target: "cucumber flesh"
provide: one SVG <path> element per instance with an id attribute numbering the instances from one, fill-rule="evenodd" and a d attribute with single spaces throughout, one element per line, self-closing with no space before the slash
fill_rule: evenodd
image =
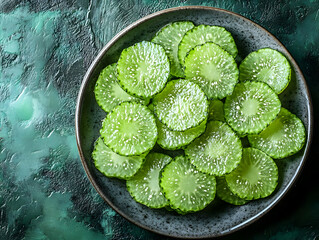
<path id="1" fill-rule="evenodd" d="M 218 121 L 210 121 L 207 125 L 205 133 L 201 136 L 192 142 L 185 150 L 185 154 L 192 164 L 199 170 L 206 173 L 217 176 L 222 176 L 234 170 L 238 165 L 241 160 L 242 154 L 242 148 L 241 141 L 229 126 L 225 123 Z"/>
<path id="2" fill-rule="evenodd" d="M 244 136 L 246 134 L 256 134 L 262 131 L 266 127 L 275 119 L 279 112 L 281 107 L 281 103 L 276 93 L 266 84 L 262 82 L 250 82 L 246 81 L 248 82 L 238 83 L 236 86 L 231 96 L 227 97 L 225 102 L 224 107 L 225 118 L 227 122 L 240 136 Z"/>
<path id="3" fill-rule="evenodd" d="M 212 202 L 215 197 L 216 189 L 216 181 L 214 176 L 200 172 L 193 166 L 190 163 L 184 156 L 178 156 L 170 163 L 163 169 L 162 176 L 160 184 L 163 190 L 165 197 L 169 200 L 171 208 L 182 214 L 199 211 L 205 208 L 208 204 Z"/>
<path id="4" fill-rule="evenodd" d="M 96 142 L 94 150 L 92 154 L 92 158 L 97 169 L 107 177 L 114 177 L 122 179 L 127 179 L 133 176 L 141 167 L 146 156 L 146 153 L 139 156 L 132 156 L 128 157 L 119 155 L 106 146 L 100 137 Z"/>
<path id="5" fill-rule="evenodd" d="M 190 51 L 192 49 L 199 45 L 206 44 L 204 43 L 211 42 L 217 44 L 225 50 L 231 55 L 235 58 L 238 52 L 237 47 L 233 38 L 230 32 L 228 32 L 225 28 L 217 26 L 199 25 L 188 31 L 184 36 L 179 45 L 178 54 L 181 65 L 184 63 L 185 58 Z"/>
<path id="6" fill-rule="evenodd" d="M 199 126 L 192 128 L 188 129 L 185 131 L 172 131 L 163 124 L 158 120 L 157 119 L 158 135 L 157 143 L 163 148 L 169 150 L 174 150 L 179 149 L 187 145 L 202 134 L 205 130 L 206 126 L 206 121 L 203 121 Z"/>
<path id="7" fill-rule="evenodd" d="M 281 53 L 273 49 L 267 48 L 263 48 L 249 54 L 242 62 L 239 67 L 240 73 L 239 77 L 240 81 L 259 81 L 263 82 L 267 84 L 278 94 L 282 92 L 288 85 L 290 81 L 291 77 L 291 68 L 289 63 L 285 56 Z"/>
<path id="8" fill-rule="evenodd" d="M 235 194 L 231 192 L 224 177 L 218 177 L 216 178 L 217 184 L 217 196 L 222 200 L 228 203 L 235 205 L 243 205 L 250 201 L 248 201 L 239 197 Z"/>
<path id="9" fill-rule="evenodd" d="M 242 160 L 239 165 L 234 171 L 224 177 L 230 190 L 241 198 L 247 200 L 251 200 L 255 199 L 264 198 L 268 196 L 273 193 L 278 183 L 278 169 L 275 162 L 267 155 L 261 151 L 257 149 L 253 148 L 244 148 Z"/>
<path id="10" fill-rule="evenodd" d="M 168 206 L 169 204 L 168 200 L 164 196 L 159 184 L 160 179 L 161 175 L 161 170 L 173 159 L 167 155 L 159 153 L 151 153 L 147 155 L 147 156 L 142 168 L 131 178 L 126 182 L 128 190 L 132 197 L 138 202 L 147 206 L 151 208 L 160 208 Z"/>
<path id="11" fill-rule="evenodd" d="M 163 47 L 157 44 L 145 41 L 143 41 L 123 50 L 120 56 L 117 66 L 118 80 L 123 89 L 132 95 L 137 96 L 143 99 L 151 97 L 160 92 L 164 88 L 170 74 L 170 66 L 168 58 Z"/>
<path id="12" fill-rule="evenodd" d="M 105 112 L 109 112 L 116 106 L 125 101 L 134 101 L 145 104 L 148 104 L 149 100 L 143 100 L 139 98 L 132 96 L 123 90 L 117 81 L 116 72 L 116 63 L 115 63 L 108 66 L 102 70 L 95 85 L 94 91 L 96 100 L 98 104 Z"/>
<path id="13" fill-rule="evenodd" d="M 278 159 L 287 157 L 292 155 L 298 152 L 303 146 L 305 142 L 306 138 L 306 133 L 305 128 L 301 120 L 295 115 L 290 112 L 282 107 L 280 112 L 276 119 L 265 129 L 261 133 L 257 135 L 249 135 L 248 139 L 251 146 L 260 150 L 264 152 L 273 158 Z"/>
<path id="14" fill-rule="evenodd" d="M 190 81 L 182 79 L 172 80 L 166 84 L 167 85 L 162 92 L 156 95 L 153 99 L 154 109 L 155 113 L 160 121 L 164 124 L 170 129 L 174 131 L 183 131 L 197 126 L 207 118 L 208 112 L 208 101 L 204 93 L 198 85 Z"/>
<path id="15" fill-rule="evenodd" d="M 216 44 L 209 42 L 202 45 L 198 46 L 191 50 L 185 59 L 185 75 L 186 79 L 190 80 L 198 84 L 203 90 L 209 99 L 221 99 L 231 94 L 235 86 L 238 81 L 238 77 L 239 73 L 238 70 L 237 65 L 234 59 L 231 55 Z"/>
<path id="16" fill-rule="evenodd" d="M 166 53 L 169 58 L 170 62 L 171 75 L 175 76 L 176 77 L 184 77 L 184 72 L 182 67 L 179 61 L 178 54 L 178 48 L 179 44 L 186 32 L 193 28 L 194 26 L 193 22 L 187 21 L 183 21 L 179 22 L 174 22 L 162 28 L 156 35 L 152 40 L 152 42 L 159 44 L 165 49 Z"/>
<path id="17" fill-rule="evenodd" d="M 133 102 L 124 102 L 113 109 L 113 111 L 107 115 L 102 124 L 102 129 L 99 131 L 105 144 L 115 152 L 124 156 L 132 156 L 139 155 L 151 150 L 155 145 L 157 138 L 157 128 L 154 115 L 152 113 L 149 108 L 141 104 Z"/>
<path id="18" fill-rule="evenodd" d="M 208 121 L 212 120 L 216 121 L 220 121 L 225 122 L 224 111 L 224 105 L 222 101 L 218 100 L 211 100 L 209 106 L 209 108 Z"/>

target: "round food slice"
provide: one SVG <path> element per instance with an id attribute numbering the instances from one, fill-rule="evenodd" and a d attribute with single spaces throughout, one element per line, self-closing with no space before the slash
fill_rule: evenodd
<path id="1" fill-rule="evenodd" d="M 144 101 L 139 98 L 130 95 L 121 88 L 117 81 L 116 72 L 116 63 L 107 66 L 107 67 L 102 70 L 96 82 L 94 91 L 96 100 L 98 104 L 105 112 L 109 112 L 116 106 L 125 101 L 136 101 L 141 103 L 148 104 L 149 100 Z"/>
<path id="2" fill-rule="evenodd" d="M 243 205 L 250 201 L 241 198 L 232 192 L 230 190 L 225 179 L 225 177 L 218 177 L 216 178 L 217 186 L 217 196 L 222 200 L 228 203 L 235 205 Z"/>
<path id="3" fill-rule="evenodd" d="M 92 155 L 96 168 L 107 177 L 114 177 L 122 179 L 127 179 L 133 176 L 141 167 L 144 160 L 146 156 L 146 153 L 139 156 L 130 156 L 128 157 L 119 155 L 106 146 L 100 137 L 96 142 L 94 150 Z"/>
<path id="4" fill-rule="evenodd" d="M 229 32 L 224 28 L 219 26 L 199 25 L 188 31 L 184 36 L 181 41 L 179 46 L 178 53 L 179 59 L 181 64 L 185 64 L 184 63 L 185 58 L 190 51 L 192 49 L 199 45 L 203 44 L 207 42 L 212 42 L 219 45 L 221 47 L 234 57 L 236 57 L 238 52 L 237 47 L 233 38 L 230 32 Z"/>
<path id="5" fill-rule="evenodd" d="M 172 208 L 183 214 L 191 212 L 199 211 L 205 208 L 208 204 L 212 202 L 215 197 L 216 189 L 216 181 L 214 176 L 200 172 L 193 166 L 190 163 L 184 156 L 178 156 L 170 163 L 163 169 L 162 176 L 160 183 L 164 193 L 165 197 L 169 200 L 171 208 Z"/>
<path id="6" fill-rule="evenodd" d="M 275 119 L 279 112 L 281 107 L 281 103 L 276 93 L 266 84 L 262 82 L 250 82 L 246 82 L 237 84 L 231 96 L 227 97 L 225 102 L 224 107 L 225 118 L 228 123 L 239 135 L 243 136 L 246 134 L 256 134 L 262 131 L 266 127 Z"/>
<path id="7" fill-rule="evenodd" d="M 163 148 L 169 150 L 174 150 L 182 148 L 182 147 L 187 145 L 202 134 L 205 130 L 206 126 L 206 121 L 203 121 L 199 126 L 185 130 L 186 131 L 173 131 L 168 128 L 158 120 L 155 122 L 157 123 L 158 131 L 158 136 L 157 143 Z"/>
<path id="8" fill-rule="evenodd" d="M 152 40 L 152 42 L 159 44 L 165 49 L 166 53 L 169 58 L 170 62 L 171 75 L 175 76 L 176 77 L 184 77 L 184 72 L 178 58 L 178 48 L 179 44 L 185 33 L 194 27 L 193 23 L 189 21 L 183 21 L 179 22 L 174 22 L 170 24 L 169 24 L 161 29 Z"/>
<path id="9" fill-rule="evenodd" d="M 196 127 L 207 118 L 208 112 L 208 101 L 204 93 L 198 85 L 190 81 L 182 79 L 169 81 L 166 86 L 162 92 L 158 94 L 153 98 L 154 110 L 156 114 L 160 121 L 164 124 L 170 129 L 174 131 L 184 131 L 190 128 Z"/>
<path id="10" fill-rule="evenodd" d="M 302 148 L 304 144 L 306 139 L 306 135 L 305 128 L 301 120 L 295 115 L 290 112 L 282 107 L 280 112 L 276 119 L 265 129 L 261 133 L 257 135 L 249 135 L 248 139 L 251 146 L 260 150 L 264 152 L 273 158 L 278 159 L 287 157 L 292 155 L 298 152 Z"/>
<path id="11" fill-rule="evenodd" d="M 159 184 L 161 174 L 161 170 L 170 162 L 171 162 L 172 158 L 167 155 L 159 153 L 151 153 L 147 155 L 147 156 L 142 168 L 131 178 L 126 182 L 128 191 L 134 199 L 138 202 L 147 206 L 151 208 L 161 208 L 169 205 L 168 200 L 164 196 Z"/>
<path id="12" fill-rule="evenodd" d="M 233 131 L 227 124 L 219 121 L 210 121 L 207 125 L 206 131 L 203 135 L 196 139 L 189 145 L 185 148 L 185 154 L 190 161 L 197 169 L 201 171 L 212 175 L 221 176 L 231 172 L 236 168 L 241 160 L 242 154 L 242 147 L 241 142 L 237 135 Z"/>
<path id="13" fill-rule="evenodd" d="M 224 122 L 225 121 L 224 112 L 224 105 L 222 101 L 218 100 L 211 100 L 209 104 L 209 110 L 208 117 L 208 121 L 212 120 L 216 121 L 220 121 Z"/>
<path id="14" fill-rule="evenodd" d="M 267 48 L 263 48 L 253 52 L 248 55 L 242 62 L 239 67 L 239 77 L 240 81 L 247 81 L 245 80 L 254 81 L 259 81 L 264 82 L 270 86 L 277 94 L 281 93 L 288 85 L 291 78 L 291 68 L 289 63 L 285 56 L 281 53 L 273 49 Z"/>
<path id="15" fill-rule="evenodd" d="M 216 44 L 209 42 L 202 45 L 198 46 L 191 50 L 185 59 L 185 75 L 186 79 L 190 80 L 198 84 L 203 90 L 209 99 L 221 99 L 231 94 L 235 86 L 238 81 L 238 77 L 239 73 L 238 70 L 237 65 L 234 59 L 231 55 Z"/>
<path id="16" fill-rule="evenodd" d="M 244 148 L 242 160 L 239 165 L 234 171 L 229 174 L 225 176 L 228 186 L 231 191 L 242 199 L 251 200 L 255 199 L 264 198 L 270 195 L 275 189 L 277 185 L 278 181 L 278 168 L 273 159 L 261 151 L 257 149 L 253 148 Z"/>
<path id="17" fill-rule="evenodd" d="M 157 44 L 145 41 L 143 41 L 123 50 L 120 56 L 117 66 L 118 80 L 123 89 L 124 89 L 129 93 L 144 99 L 151 97 L 159 92 L 164 88 L 170 73 L 170 66 L 168 58 L 163 47 Z"/>
<path id="18" fill-rule="evenodd" d="M 103 121 L 100 133 L 105 144 L 115 152 L 121 155 L 126 156 L 140 155 L 152 149 L 156 142 L 157 138 L 157 128 L 154 116 L 149 108 L 141 104 L 133 102 L 124 102 L 113 109 L 113 111 L 109 113 Z"/>

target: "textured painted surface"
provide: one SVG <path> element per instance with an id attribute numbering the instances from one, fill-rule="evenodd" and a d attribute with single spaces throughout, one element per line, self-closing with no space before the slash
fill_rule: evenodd
<path id="1" fill-rule="evenodd" d="M 310 87 L 314 103 L 315 127 L 313 147 L 318 144 L 318 123 L 319 85 L 319 2 L 315 0 L 274 1 L 240 0 L 221 1 L 151 0 L 103 0 L 99 1 L 73 0 L 28 0 L 1 0 L 0 5 L 0 193 L 0 239 L 163 239 L 162 237 L 141 229 L 130 223 L 117 214 L 102 200 L 91 186 L 82 168 L 76 148 L 74 132 L 74 121 L 75 103 L 79 86 L 87 68 L 103 45 L 122 29 L 139 18 L 156 11 L 170 7 L 186 5 L 201 5 L 219 7 L 239 13 L 255 21 L 273 33 L 289 50 L 300 66 Z M 261 220 L 246 229 L 228 237 L 225 239 L 319 239 L 319 193 L 317 176 L 319 151 L 314 147 L 301 177 L 296 186 L 286 198 Z"/>

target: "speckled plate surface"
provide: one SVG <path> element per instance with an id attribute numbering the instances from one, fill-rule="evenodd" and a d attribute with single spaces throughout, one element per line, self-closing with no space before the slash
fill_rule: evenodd
<path id="1" fill-rule="evenodd" d="M 312 132 L 312 107 L 309 92 L 304 78 L 298 66 L 286 49 L 274 36 L 255 23 L 237 14 L 224 10 L 208 7 L 199 7 L 189 6 L 169 9 L 161 11 L 145 17 L 127 27 L 113 38 L 102 50 L 90 67 L 83 81 L 79 94 L 76 112 L 76 134 L 79 151 L 84 168 L 91 182 L 103 199 L 124 217 L 141 227 L 157 233 L 169 236 L 184 238 L 203 238 L 216 237 L 228 234 L 240 229 L 254 222 L 270 210 L 275 204 L 279 202 L 291 187 L 300 173 L 309 150 Z M 162 27 L 172 21 L 188 20 L 193 21 L 196 25 L 200 24 L 217 25 L 222 26 L 232 33 L 239 51 L 239 58 L 244 58 L 249 52 L 265 47 L 269 47 L 281 51 L 289 60 L 293 69 L 292 79 L 288 87 L 280 96 L 283 106 L 297 115 L 303 122 L 306 127 L 307 135 L 307 141 L 305 146 L 297 155 L 276 162 L 279 168 L 279 183 L 275 192 L 268 198 L 250 202 L 243 206 L 232 206 L 217 200 L 201 212 L 183 216 L 173 212 L 166 211 L 165 209 L 157 210 L 150 209 L 135 202 L 130 196 L 126 189 L 124 181 L 104 177 L 94 166 L 91 156 L 94 143 L 98 136 L 100 127 L 105 114 L 96 103 L 93 91 L 99 72 L 107 65 L 117 61 L 122 49 L 142 40 L 150 40 L 155 33 Z"/>

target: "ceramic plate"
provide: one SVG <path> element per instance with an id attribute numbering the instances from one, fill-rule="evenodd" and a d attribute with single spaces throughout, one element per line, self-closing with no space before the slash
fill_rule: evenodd
<path id="1" fill-rule="evenodd" d="M 312 110 L 309 92 L 304 78 L 298 66 L 285 47 L 270 33 L 255 23 L 237 14 L 224 10 L 208 7 L 199 7 L 190 6 L 169 9 L 161 11 L 145 17 L 130 25 L 114 37 L 102 50 L 90 67 L 84 78 L 79 94 L 76 112 L 76 135 L 79 152 L 85 170 L 92 184 L 104 200 L 122 216 L 141 227 L 157 233 L 169 236 L 194 239 L 222 236 L 231 233 L 248 225 L 260 218 L 279 202 L 291 187 L 300 173 L 309 149 L 312 129 Z M 148 208 L 134 201 L 126 190 L 125 181 L 105 177 L 95 168 L 91 157 L 94 141 L 98 138 L 102 120 L 105 116 L 104 112 L 100 109 L 95 100 L 93 91 L 94 85 L 101 70 L 109 64 L 116 62 L 123 49 L 143 40 L 150 40 L 159 29 L 171 22 L 186 20 L 193 21 L 196 25 L 203 24 L 223 26 L 234 36 L 239 52 L 239 57 L 244 58 L 249 53 L 261 48 L 268 47 L 279 50 L 289 59 L 293 70 L 292 79 L 288 87 L 280 96 L 283 106 L 297 115 L 303 122 L 306 128 L 308 138 L 305 147 L 297 154 L 289 158 L 277 161 L 279 169 L 279 183 L 277 189 L 270 197 L 252 202 L 242 206 L 233 206 L 217 200 L 212 204 L 202 211 L 182 216 L 164 209 L 156 210 Z"/>

